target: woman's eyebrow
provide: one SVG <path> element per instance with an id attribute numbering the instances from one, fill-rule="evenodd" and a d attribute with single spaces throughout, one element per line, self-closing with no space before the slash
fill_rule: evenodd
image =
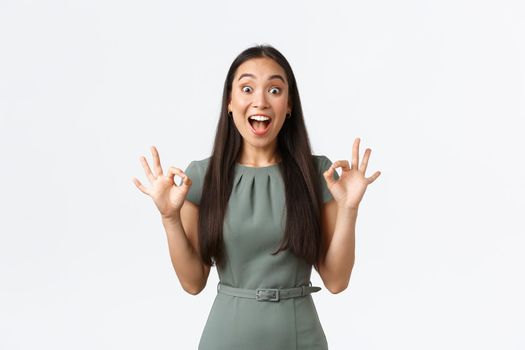
<path id="1" fill-rule="evenodd" d="M 284 78 L 280 75 L 278 74 L 276 74 L 269 77 L 268 80 L 276 79 L 280 79 L 284 84 L 285 82 Z M 250 73 L 242 73 L 238 79 L 239 80 L 244 77 L 250 77 L 256 79 L 255 75 L 254 75 Z"/>

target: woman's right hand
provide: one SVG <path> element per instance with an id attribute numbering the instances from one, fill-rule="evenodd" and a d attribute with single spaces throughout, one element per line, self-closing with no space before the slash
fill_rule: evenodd
<path id="1" fill-rule="evenodd" d="M 191 179 L 180 169 L 175 167 L 170 167 L 167 174 L 163 176 L 163 171 L 160 162 L 159 154 L 155 146 L 151 146 L 151 150 L 153 157 L 154 171 L 152 172 L 145 157 L 141 155 L 140 160 L 147 176 L 152 186 L 149 188 L 144 187 L 138 179 L 133 176 L 133 181 L 138 189 L 152 198 L 160 213 L 163 218 L 172 218 L 180 215 L 180 210 L 184 202 L 192 183 Z M 176 185 L 174 178 L 175 174 L 179 176 L 183 179 L 181 185 Z"/>

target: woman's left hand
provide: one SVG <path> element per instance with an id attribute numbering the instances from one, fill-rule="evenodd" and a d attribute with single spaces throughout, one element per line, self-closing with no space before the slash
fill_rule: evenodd
<path id="1" fill-rule="evenodd" d="M 357 209 L 360 203 L 368 185 L 375 181 L 381 173 L 377 171 L 370 177 L 366 179 L 365 174 L 371 151 L 370 147 L 366 149 L 360 166 L 358 169 L 359 155 L 359 148 L 360 138 L 356 138 L 354 142 L 352 154 L 352 165 L 351 169 L 347 160 L 340 160 L 336 161 L 323 173 L 327 186 L 338 205 L 347 208 Z M 333 180 L 333 173 L 337 167 L 342 167 L 342 172 L 338 180 Z"/>

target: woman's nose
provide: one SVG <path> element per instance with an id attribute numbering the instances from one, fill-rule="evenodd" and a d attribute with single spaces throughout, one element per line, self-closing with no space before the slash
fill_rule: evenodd
<path id="1" fill-rule="evenodd" d="M 261 89 L 253 94 L 253 101 L 254 107 L 260 108 L 264 108 L 268 107 L 268 103 L 266 93 L 263 89 Z"/>

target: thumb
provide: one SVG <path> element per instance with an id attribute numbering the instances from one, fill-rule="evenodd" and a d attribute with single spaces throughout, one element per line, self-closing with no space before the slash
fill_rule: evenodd
<path id="1" fill-rule="evenodd" d="M 192 181 L 181 169 L 174 167 L 169 167 L 167 176 L 175 183 L 174 178 L 175 174 L 182 178 L 182 182 L 180 186 L 184 187 L 188 187 L 192 185 Z"/>
<path id="2" fill-rule="evenodd" d="M 327 184 L 329 188 L 334 184 L 336 183 L 336 179 L 335 181 L 333 177 L 335 170 L 335 164 L 332 164 L 323 174 L 324 177 Z"/>

